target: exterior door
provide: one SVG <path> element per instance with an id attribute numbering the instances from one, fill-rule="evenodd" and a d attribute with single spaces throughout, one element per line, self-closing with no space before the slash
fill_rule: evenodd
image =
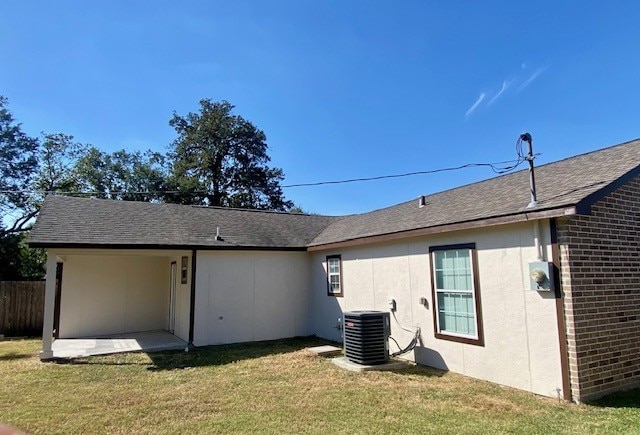
<path id="1" fill-rule="evenodd" d="M 56 263 L 56 274 L 55 291 L 54 314 L 53 335 L 55 339 L 59 338 L 60 324 L 60 313 L 62 277 L 63 269 L 63 263 Z"/>
<path id="2" fill-rule="evenodd" d="M 168 331 L 173 334 L 175 329 L 176 293 L 177 266 L 176 261 L 171 263 L 170 282 L 169 314 L 168 327 Z"/>

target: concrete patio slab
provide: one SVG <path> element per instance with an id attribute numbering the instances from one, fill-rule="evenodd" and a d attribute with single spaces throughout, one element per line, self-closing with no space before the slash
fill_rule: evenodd
<path id="1" fill-rule="evenodd" d="M 165 331 L 150 331 L 141 333 L 121 334 L 107 337 L 93 338 L 67 339 L 57 339 L 52 343 L 53 358 L 74 358 L 137 351 L 143 351 L 147 352 L 168 350 L 185 349 L 188 345 L 186 342 L 171 334 Z"/>

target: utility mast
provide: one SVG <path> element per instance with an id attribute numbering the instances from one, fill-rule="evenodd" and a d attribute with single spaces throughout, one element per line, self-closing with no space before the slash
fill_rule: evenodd
<path id="1" fill-rule="evenodd" d="M 532 147 L 532 136 L 528 133 L 525 132 L 520 135 L 519 140 L 522 141 L 527 142 L 528 146 L 527 156 L 523 157 L 529 162 L 530 187 L 531 200 L 526 208 L 532 208 L 538 205 L 536 193 L 535 179 L 534 170 L 534 157 Z"/>

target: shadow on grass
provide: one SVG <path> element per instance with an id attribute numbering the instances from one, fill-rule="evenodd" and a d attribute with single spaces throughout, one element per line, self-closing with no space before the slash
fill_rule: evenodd
<path id="1" fill-rule="evenodd" d="M 133 352 L 98 356 L 74 358 L 60 358 L 50 361 L 58 364 L 67 365 L 138 366 L 145 367 L 150 371 L 180 370 L 188 368 L 227 365 L 235 362 L 294 352 L 310 347 L 326 345 L 341 346 L 339 343 L 315 337 L 296 337 L 284 339 L 268 341 L 197 347 L 187 352 L 180 350 L 176 350 L 152 352 Z M 442 377 L 447 373 L 446 371 L 425 366 L 407 363 L 407 365 L 399 368 L 384 371 L 400 376 Z"/>
<path id="2" fill-rule="evenodd" d="M 131 352 L 127 353 L 97 356 L 66 358 L 54 358 L 47 361 L 47 362 L 61 365 L 93 365 L 116 366 L 148 366 L 150 365 L 149 361 L 136 361 L 131 359 L 136 355 L 140 355 L 142 352 Z"/>
<path id="3" fill-rule="evenodd" d="M 207 366 L 220 366 L 239 361 L 258 358 L 266 356 L 295 352 L 308 347 L 328 344 L 325 340 L 314 337 L 295 337 L 295 338 L 258 342 L 198 347 L 188 352 L 180 351 L 175 351 L 152 353 L 147 354 L 154 364 L 147 369 L 152 371 L 171 370 Z"/>
<path id="4" fill-rule="evenodd" d="M 151 352 L 136 352 L 77 358 L 58 358 L 51 361 L 58 364 L 79 365 L 137 366 L 146 366 L 149 371 L 176 370 L 195 367 L 224 365 L 239 361 L 298 351 L 307 347 L 323 345 L 330 342 L 314 337 L 297 337 L 293 338 L 269 341 L 198 347 L 186 352 L 182 350 L 178 350 Z M 149 358 L 141 358 L 141 354 Z"/>
<path id="5" fill-rule="evenodd" d="M 616 392 L 588 403 L 591 405 L 600 407 L 617 408 L 640 408 L 640 388 L 631 389 L 631 390 Z"/>
<path id="6" fill-rule="evenodd" d="M 25 359 L 30 358 L 34 355 L 23 353 L 9 352 L 9 353 L 1 355 L 0 356 L 0 361 L 11 361 L 21 359 Z"/>
<path id="7" fill-rule="evenodd" d="M 409 376 L 408 375 L 414 376 L 431 377 L 441 377 L 445 375 L 447 371 L 439 369 L 421 365 L 415 364 L 410 364 L 405 368 L 394 370 L 389 371 L 399 375 Z"/>

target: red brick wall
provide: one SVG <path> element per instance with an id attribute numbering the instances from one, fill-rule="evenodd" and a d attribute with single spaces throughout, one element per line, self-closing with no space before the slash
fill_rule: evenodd
<path id="1" fill-rule="evenodd" d="M 640 177 L 636 177 L 593 205 L 589 216 L 572 216 L 558 221 L 558 240 L 560 251 L 560 268 L 565 310 L 572 396 L 575 401 L 583 401 L 640 381 Z"/>

